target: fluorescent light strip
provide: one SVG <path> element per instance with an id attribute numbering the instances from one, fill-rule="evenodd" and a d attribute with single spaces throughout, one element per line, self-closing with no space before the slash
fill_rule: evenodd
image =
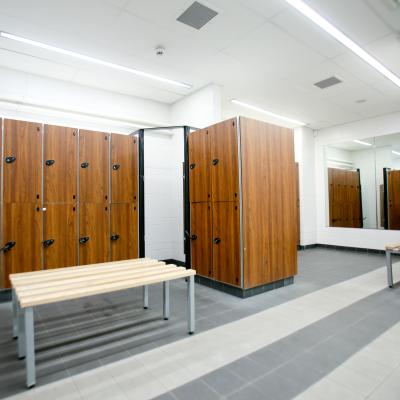
<path id="1" fill-rule="evenodd" d="M 256 111 L 267 115 L 272 117 L 292 123 L 297 125 L 302 126 L 306 125 L 306 123 L 287 117 L 277 114 L 272 112 L 253 105 L 234 99 L 230 101 L 237 105 Z"/>
<path id="2" fill-rule="evenodd" d="M 353 140 L 354 143 L 360 144 L 366 146 L 372 146 L 372 144 L 370 143 L 358 140 Z"/>
<path id="3" fill-rule="evenodd" d="M 392 153 L 396 155 L 400 156 L 400 152 L 392 150 Z"/>
<path id="4" fill-rule="evenodd" d="M 287 2 L 333 37 L 353 52 L 375 69 L 399 87 L 400 87 L 400 77 L 397 76 L 353 41 L 310 7 L 302 0 L 286 0 Z"/>
<path id="5" fill-rule="evenodd" d="M 162 77 L 135 69 L 116 64 L 89 56 L 84 55 L 76 52 L 64 49 L 32 40 L 5 32 L 0 32 L 0 37 L 9 39 L 30 45 L 51 51 L 69 56 L 89 62 L 101 65 L 110 68 L 130 73 L 146 78 L 169 84 L 185 88 L 191 88 L 192 86 L 188 84 L 173 80 Z"/>

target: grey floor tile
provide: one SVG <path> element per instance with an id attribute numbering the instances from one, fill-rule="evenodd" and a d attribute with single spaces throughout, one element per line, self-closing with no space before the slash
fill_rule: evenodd
<path id="1" fill-rule="evenodd" d="M 172 394 L 168 392 L 169 393 L 166 393 L 160 396 L 154 398 L 153 400 L 176 400 L 176 397 L 172 395 Z"/>
<path id="2" fill-rule="evenodd" d="M 224 396 L 229 394 L 237 390 L 245 385 L 247 383 L 241 378 L 232 372 L 226 367 L 225 367 L 206 375 L 202 377 L 202 380 L 219 394 Z"/>
<path id="3" fill-rule="evenodd" d="M 269 350 L 268 347 L 260 350 L 249 355 L 248 357 L 252 360 L 260 364 L 263 368 L 265 373 L 269 372 L 281 366 L 287 362 L 288 358 Z"/>
<path id="4" fill-rule="evenodd" d="M 263 375 L 268 371 L 257 362 L 248 357 L 244 357 L 226 366 L 235 374 L 248 382 L 252 382 Z"/>
<path id="5" fill-rule="evenodd" d="M 171 393 L 179 400 L 212 400 L 221 399 L 222 397 L 214 391 L 201 380 L 195 380 L 176 389 Z"/>
<path id="6" fill-rule="evenodd" d="M 232 400 L 274 400 L 266 394 L 263 394 L 253 386 L 249 385 L 230 395 L 225 399 Z"/>

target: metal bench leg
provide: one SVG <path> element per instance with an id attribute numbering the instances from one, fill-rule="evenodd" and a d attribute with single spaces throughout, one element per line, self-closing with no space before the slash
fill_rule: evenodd
<path id="1" fill-rule="evenodd" d="M 25 356 L 26 370 L 26 385 L 29 389 L 34 386 L 36 382 L 35 361 L 34 331 L 34 319 L 33 308 L 32 307 L 24 309 L 25 331 L 25 350 L 26 358 Z"/>
<path id="2" fill-rule="evenodd" d="M 13 337 L 15 340 L 18 336 L 18 310 L 17 299 L 15 291 L 15 289 L 12 289 L 12 303 L 13 323 Z"/>
<path id="3" fill-rule="evenodd" d="M 195 308 L 194 287 L 194 276 L 190 276 L 187 281 L 187 285 L 188 307 L 188 330 L 189 334 L 190 334 L 194 333 L 195 329 Z"/>
<path id="4" fill-rule="evenodd" d="M 393 281 L 392 262 L 392 254 L 390 251 L 386 251 L 386 258 L 387 272 L 388 286 L 392 288 L 393 288 Z"/>
<path id="5" fill-rule="evenodd" d="M 19 304 L 17 304 L 17 308 L 18 328 L 18 341 L 17 345 L 18 349 L 18 358 L 22 360 L 25 356 L 25 340 L 26 342 L 25 333 L 25 326 L 24 313 L 24 309 L 20 308 Z"/>
<path id="6" fill-rule="evenodd" d="M 163 316 L 164 320 L 168 320 L 170 315 L 170 300 L 169 281 L 165 281 L 167 282 L 163 282 Z"/>
<path id="7" fill-rule="evenodd" d="M 148 285 L 144 285 L 146 286 L 143 286 L 143 305 L 144 309 L 148 309 L 149 304 L 148 291 Z"/>

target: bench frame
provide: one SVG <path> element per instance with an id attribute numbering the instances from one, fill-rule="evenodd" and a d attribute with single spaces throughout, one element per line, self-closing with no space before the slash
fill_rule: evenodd
<path id="1" fill-rule="evenodd" d="M 13 338 L 18 339 L 17 346 L 19 359 L 25 358 L 26 372 L 26 386 L 31 389 L 36 383 L 34 324 L 34 306 L 25 307 L 21 307 L 16 289 L 13 286 L 12 291 L 13 330 Z M 188 308 L 187 319 L 188 333 L 192 335 L 195 331 L 195 313 L 194 280 L 194 274 L 185 278 L 187 282 L 187 294 Z M 157 283 L 163 283 L 163 318 L 168 321 L 170 314 L 170 281 L 175 279 L 161 280 Z M 143 285 L 143 306 L 145 310 L 149 307 L 149 285 Z M 111 293 L 114 291 L 104 292 L 105 293 Z"/>
<path id="2" fill-rule="evenodd" d="M 385 249 L 386 257 L 387 275 L 388 285 L 390 288 L 394 288 L 393 278 L 392 259 L 392 255 L 395 254 L 399 254 L 400 256 L 400 244 L 395 244 L 397 245 L 390 245 L 386 246 L 386 251 Z"/>

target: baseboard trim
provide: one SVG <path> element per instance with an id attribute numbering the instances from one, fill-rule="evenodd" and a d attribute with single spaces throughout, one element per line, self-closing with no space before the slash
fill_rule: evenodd
<path id="1" fill-rule="evenodd" d="M 376 254 L 385 254 L 385 250 L 374 249 L 366 248 L 353 247 L 345 246 L 341 246 L 325 244 L 313 244 L 309 245 L 299 245 L 297 249 L 301 251 L 316 248 L 322 248 L 346 251 L 358 252 Z"/>
<path id="2" fill-rule="evenodd" d="M 0 289 L 0 303 L 7 302 L 11 301 L 11 289 Z"/>

